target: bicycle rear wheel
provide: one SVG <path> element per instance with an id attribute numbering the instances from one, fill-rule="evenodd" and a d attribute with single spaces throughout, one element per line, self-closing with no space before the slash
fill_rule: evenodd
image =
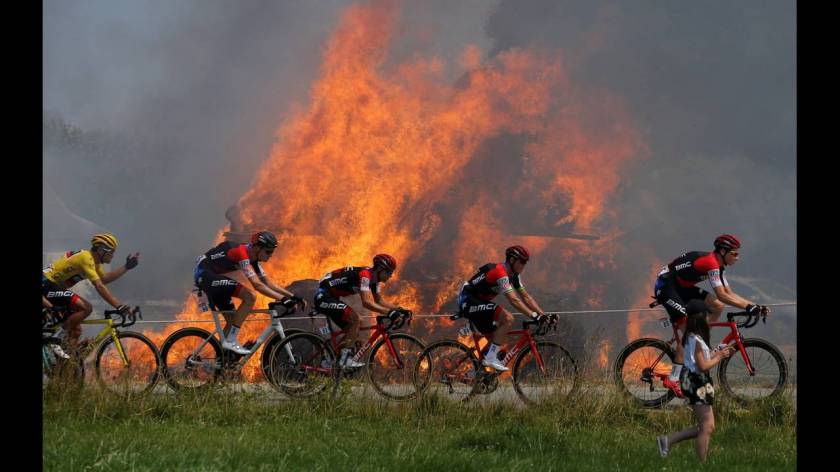
<path id="1" fill-rule="evenodd" d="M 424 348 L 423 341 L 413 336 L 402 333 L 388 335 L 396 357 L 392 353 L 385 339 L 381 339 L 372 349 L 368 358 L 367 365 L 368 378 L 373 386 L 381 395 L 393 400 L 404 401 L 415 397 L 418 393 L 413 381 L 413 371 Z"/>
<path id="2" fill-rule="evenodd" d="M 718 375 L 719 381 L 726 393 L 736 399 L 739 403 L 746 405 L 761 399 L 777 395 L 782 391 L 786 383 L 788 370 L 786 361 L 783 354 L 772 344 L 762 339 L 753 338 L 743 340 L 744 349 L 754 370 L 754 375 L 749 375 L 746 364 L 740 351 L 727 358 L 722 359 L 719 365 Z"/>
<path id="3" fill-rule="evenodd" d="M 334 382 L 334 371 L 337 367 L 337 360 L 331 348 L 317 335 L 305 331 L 288 336 L 275 346 L 270 354 L 269 383 L 277 390 L 289 396 L 298 398 L 312 396 L 324 391 L 328 385 Z"/>
<path id="4" fill-rule="evenodd" d="M 55 337 L 42 338 L 42 376 L 44 389 L 75 390 L 79 390 L 83 387 L 85 374 L 84 371 L 84 363 L 75 355 L 71 354 L 69 359 L 65 359 L 57 355 L 54 351 L 52 346 L 62 347 L 62 343 L 60 339 Z M 65 352 L 69 350 L 63 348 Z"/>
<path id="5" fill-rule="evenodd" d="M 669 375 L 672 369 L 674 354 L 668 344 L 661 340 L 650 338 L 642 338 L 628 344 L 618 355 L 615 366 L 614 379 L 619 390 L 632 397 L 643 406 L 653 408 L 658 408 L 663 406 L 673 399 L 674 394 L 671 390 L 664 386 L 658 375 Z"/>
<path id="6" fill-rule="evenodd" d="M 475 356 L 474 351 L 458 341 L 450 340 L 441 340 L 428 345 L 418 357 L 414 371 L 414 382 L 418 393 L 438 395 L 460 401 L 467 400 L 472 394 L 474 381 L 480 370 L 478 360 Z"/>
<path id="7" fill-rule="evenodd" d="M 222 370 L 222 352 L 220 342 L 207 331 L 197 328 L 184 328 L 173 333 L 164 341 L 160 353 L 164 376 L 171 387 L 176 391 L 196 391 L 210 387 L 217 382 Z M 198 349 L 209 337 L 209 341 L 200 350 Z"/>
<path id="8" fill-rule="evenodd" d="M 113 393 L 124 395 L 135 393 L 145 393 L 153 389 L 159 377 L 160 369 L 160 357 L 158 351 L 153 342 L 140 333 L 126 331 L 115 334 L 126 358 L 121 355 L 113 337 L 106 339 L 99 347 L 95 361 L 95 371 L 100 385 Z"/>
<path id="9" fill-rule="evenodd" d="M 574 360 L 568 351 L 556 342 L 540 340 L 536 341 L 537 349 L 543 368 L 538 364 L 536 356 L 530 346 L 525 347 L 515 361 L 513 369 L 513 382 L 516 392 L 525 403 L 533 404 L 537 401 L 555 398 L 568 398 L 577 389 L 577 369 Z"/>

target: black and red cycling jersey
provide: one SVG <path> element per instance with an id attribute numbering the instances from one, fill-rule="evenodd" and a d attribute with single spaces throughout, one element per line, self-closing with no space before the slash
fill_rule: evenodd
<path id="1" fill-rule="evenodd" d="M 713 288 L 724 286 L 728 286 L 724 276 L 725 266 L 719 263 L 714 252 L 706 252 L 694 251 L 685 253 L 675 259 L 660 271 L 659 276 L 665 278 L 673 278 L 681 287 L 693 287 L 698 283 L 705 280 L 709 280 Z"/>
<path id="2" fill-rule="evenodd" d="M 246 277 L 251 277 L 254 275 L 264 276 L 264 272 L 258 261 L 249 259 L 248 252 L 249 244 L 239 244 L 229 241 L 224 241 L 208 251 L 197 260 L 198 264 L 200 268 L 207 270 L 215 274 L 223 274 L 238 270 L 242 270 Z"/>
<path id="3" fill-rule="evenodd" d="M 513 289 L 524 290 L 524 286 L 521 279 L 520 274 L 515 273 L 507 267 L 506 263 L 489 263 L 480 267 L 477 272 L 464 285 L 462 289 L 465 293 L 483 300 L 489 301 L 493 299 L 501 293 L 506 293 L 512 291 Z"/>
<path id="4" fill-rule="evenodd" d="M 378 280 L 374 271 L 371 267 L 361 267 L 350 266 L 334 270 L 326 274 L 319 282 L 319 287 L 328 291 L 333 297 L 340 297 L 349 295 L 363 291 L 368 291 L 377 294 L 377 290 Z"/>

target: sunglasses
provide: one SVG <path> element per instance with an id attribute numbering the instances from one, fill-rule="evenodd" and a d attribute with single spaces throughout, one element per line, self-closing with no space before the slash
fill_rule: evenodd
<path id="1" fill-rule="evenodd" d="M 266 254 L 270 256 L 274 253 L 275 250 L 273 249 L 264 249 Z"/>

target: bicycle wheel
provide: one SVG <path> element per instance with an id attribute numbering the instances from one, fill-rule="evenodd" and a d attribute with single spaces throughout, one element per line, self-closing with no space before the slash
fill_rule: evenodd
<path id="1" fill-rule="evenodd" d="M 139 333 L 126 331 L 115 334 L 119 347 L 112 336 L 100 344 L 95 360 L 95 371 L 100 385 L 113 393 L 124 395 L 132 393 L 145 393 L 153 389 L 157 382 L 160 371 L 160 359 L 158 351 L 153 342 L 145 336 Z M 120 345 L 124 354 L 125 358 L 119 352 Z"/>
<path id="2" fill-rule="evenodd" d="M 674 353 L 667 343 L 661 340 L 650 338 L 642 338 L 628 344 L 618 355 L 615 365 L 614 379 L 619 390 L 632 397 L 644 407 L 657 408 L 664 406 L 674 397 L 674 393 L 663 385 L 659 375 L 670 375 L 673 363 Z"/>
<path id="3" fill-rule="evenodd" d="M 394 353 L 384 338 L 379 340 L 370 351 L 367 362 L 367 371 L 370 382 L 379 393 L 389 399 L 403 401 L 413 398 L 418 394 L 413 381 L 413 371 L 424 348 L 423 341 L 413 336 L 402 333 L 388 335 Z"/>
<path id="4" fill-rule="evenodd" d="M 42 371 L 43 389 L 54 388 L 64 390 L 69 389 L 78 390 L 83 387 L 84 379 L 84 363 L 76 356 L 71 354 L 70 359 L 64 359 L 56 354 L 51 346 L 57 346 L 61 347 L 62 343 L 60 339 L 55 337 L 42 338 Z M 68 351 L 65 347 L 64 352 Z"/>
<path id="5" fill-rule="evenodd" d="M 337 366 L 336 358 L 331 348 L 319 337 L 313 333 L 303 332 L 288 336 L 279 343 L 275 345 L 270 354 L 269 383 L 279 391 L 291 397 L 306 397 L 318 394 L 333 382 L 334 366 Z"/>
<path id="6" fill-rule="evenodd" d="M 262 352 L 260 360 L 260 365 L 264 378 L 270 383 L 272 380 L 270 372 L 270 355 L 275 345 L 282 341 L 282 338 L 278 334 L 274 333 L 265 341 L 262 348 Z M 304 330 L 295 328 L 288 328 L 284 330 L 285 337 L 301 332 L 308 332 Z"/>
<path id="7" fill-rule="evenodd" d="M 728 358 L 723 358 L 719 364 L 718 376 L 719 381 L 726 393 L 745 405 L 758 400 L 779 394 L 786 384 L 788 368 L 783 354 L 773 345 L 766 340 L 754 338 L 743 340 L 744 349 L 754 370 L 754 375 L 749 375 L 743 356 L 738 351 Z"/>
<path id="8" fill-rule="evenodd" d="M 475 378 L 479 370 L 479 363 L 473 350 L 461 343 L 453 340 L 442 340 L 429 344 L 418 357 L 414 371 L 414 383 L 418 393 L 430 393 L 462 401 L 468 399 L 471 395 Z"/>
<path id="9" fill-rule="evenodd" d="M 220 342 L 210 332 L 197 328 L 183 328 L 171 334 L 163 343 L 160 353 L 164 376 L 169 384 L 174 390 L 195 391 L 207 388 L 217 382 L 222 370 L 222 352 Z M 209 342 L 205 342 L 209 337 Z M 203 344 L 202 349 L 198 349 Z"/>
<path id="10" fill-rule="evenodd" d="M 539 340 L 536 344 L 542 368 L 537 361 L 537 357 L 530 346 L 526 346 L 516 358 L 513 368 L 513 384 L 516 392 L 525 403 L 533 405 L 536 401 L 552 398 L 567 398 L 574 392 L 577 386 L 577 369 L 574 360 L 568 351 L 556 342 Z"/>

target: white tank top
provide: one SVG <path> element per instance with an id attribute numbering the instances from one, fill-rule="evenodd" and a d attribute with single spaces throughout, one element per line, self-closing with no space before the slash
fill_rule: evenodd
<path id="1" fill-rule="evenodd" d="M 699 342 L 704 356 L 707 361 L 711 360 L 710 355 L 709 348 L 700 336 L 692 333 L 687 341 L 684 352 L 684 365 L 689 371 L 697 374 L 702 373 L 696 362 L 695 357 L 696 344 Z"/>

